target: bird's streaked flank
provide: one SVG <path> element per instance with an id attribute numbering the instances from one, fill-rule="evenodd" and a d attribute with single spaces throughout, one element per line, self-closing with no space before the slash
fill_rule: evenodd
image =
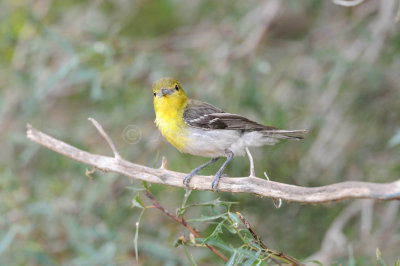
<path id="1" fill-rule="evenodd" d="M 228 163 L 237 155 L 244 155 L 246 147 L 257 147 L 265 145 L 273 145 L 281 139 L 303 139 L 307 130 L 280 130 L 274 127 L 263 125 L 236 114 L 227 113 L 216 107 L 207 103 L 196 100 L 189 99 L 182 88 L 181 84 L 175 79 L 171 78 L 162 78 L 153 84 L 154 107 L 156 116 L 155 122 L 158 128 L 166 139 L 181 152 L 212 158 L 211 160 L 196 168 L 187 175 L 183 181 L 187 188 L 191 178 L 195 175 L 202 169 L 215 162 L 221 157 L 226 157 L 226 161 L 222 165 L 216 174 L 212 182 L 212 189 L 217 190 L 219 179 Z"/>

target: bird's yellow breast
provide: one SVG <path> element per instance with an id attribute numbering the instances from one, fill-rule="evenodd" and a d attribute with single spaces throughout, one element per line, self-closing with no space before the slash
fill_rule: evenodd
<path id="1" fill-rule="evenodd" d="M 184 108 L 187 104 L 187 100 L 184 100 L 184 102 L 176 102 L 183 100 L 178 98 L 166 96 L 161 98 L 156 98 L 154 102 L 154 106 L 156 117 L 155 122 L 162 135 L 175 147 L 179 150 L 182 151 L 187 143 L 187 133 L 188 129 L 187 126 L 184 122 L 183 117 Z"/>

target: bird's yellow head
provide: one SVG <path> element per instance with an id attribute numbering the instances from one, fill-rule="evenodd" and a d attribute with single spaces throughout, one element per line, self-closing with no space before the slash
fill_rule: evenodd
<path id="1" fill-rule="evenodd" d="M 154 108 L 157 116 L 161 113 L 169 113 L 172 115 L 177 113 L 175 112 L 183 112 L 186 105 L 187 105 L 188 99 L 180 84 L 178 80 L 171 78 L 162 78 L 153 83 L 153 98 Z"/>

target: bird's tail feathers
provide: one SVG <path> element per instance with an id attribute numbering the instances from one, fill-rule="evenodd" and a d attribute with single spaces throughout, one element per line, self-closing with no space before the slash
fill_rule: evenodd
<path id="1" fill-rule="evenodd" d="M 283 139 L 292 139 L 297 140 L 304 139 L 305 136 L 308 132 L 308 130 L 266 130 L 262 132 L 265 137 Z"/>

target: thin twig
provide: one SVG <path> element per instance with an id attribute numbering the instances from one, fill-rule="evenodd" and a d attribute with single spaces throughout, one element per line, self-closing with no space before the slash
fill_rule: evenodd
<path id="1" fill-rule="evenodd" d="M 220 192 L 245 193 L 251 193 L 259 196 L 275 198 L 280 198 L 284 200 L 306 203 L 322 203 L 343 200 L 353 198 L 366 198 L 384 200 L 400 200 L 400 180 L 389 183 L 380 183 L 349 181 L 318 187 L 303 187 L 270 181 L 259 178 L 251 177 L 238 177 L 236 178 L 221 178 L 218 188 Z M 86 152 L 54 138 L 36 129 L 27 124 L 27 137 L 31 140 L 54 151 L 86 164 L 94 166 L 99 169 L 119 173 L 128 177 L 148 182 L 185 188 L 185 186 L 182 181 L 186 174 L 168 170 L 156 169 L 129 162 L 123 159 L 115 160 L 115 158 L 93 154 Z M 212 191 L 211 184 L 213 177 L 209 176 L 196 176 L 191 179 L 190 188 L 196 190 L 203 190 Z"/>
<path id="2" fill-rule="evenodd" d="M 249 177 L 256 177 L 255 172 L 254 161 L 251 153 L 247 146 L 245 149 L 248 156 L 250 163 L 250 172 Z M 279 197 L 278 199 L 273 198 L 273 203 L 276 208 L 280 208 L 282 205 L 282 201 Z M 264 174 L 264 175 L 269 182 L 269 178 L 265 171 Z"/>
<path id="3" fill-rule="evenodd" d="M 277 199 L 273 198 L 272 201 L 273 199 L 273 203 L 275 207 L 275 208 L 279 209 L 282 205 L 282 199 L 280 198 Z M 264 170 L 264 175 L 267 180 L 270 181 L 270 180 L 266 172 Z"/>
<path id="4" fill-rule="evenodd" d="M 182 202 L 181 208 L 184 208 L 186 205 L 188 199 L 192 191 L 191 189 L 186 189 L 186 190 L 183 201 Z"/>
<path id="5" fill-rule="evenodd" d="M 167 160 L 165 156 L 162 156 L 162 160 L 161 164 L 160 169 L 167 169 Z"/>
<path id="6" fill-rule="evenodd" d="M 252 177 L 256 177 L 255 172 L 254 161 L 249 149 L 247 148 L 249 147 L 245 147 L 246 152 L 248 156 L 250 163 L 250 175 L 248 176 Z"/>
<path id="7" fill-rule="evenodd" d="M 272 250 L 265 244 L 255 232 L 253 228 L 251 227 L 249 223 L 241 213 L 237 212 L 236 213 L 246 228 L 251 234 L 254 240 L 259 244 L 261 248 L 267 251 L 267 253 L 272 255 L 283 259 L 292 263 L 292 265 L 305 265 L 303 264 L 293 257 L 284 253 Z"/>
<path id="8" fill-rule="evenodd" d="M 153 204 L 156 208 L 160 210 L 169 217 L 187 228 L 196 238 L 200 238 L 200 236 L 196 230 L 195 230 L 190 226 L 189 226 L 184 218 L 181 219 L 176 216 L 170 212 L 162 206 L 159 203 L 154 197 L 148 189 L 145 193 L 145 194 L 153 203 Z M 207 248 L 208 248 L 219 257 L 226 262 L 228 262 L 228 260 L 225 256 L 212 246 L 208 244 L 205 244 Z"/>
<path id="9" fill-rule="evenodd" d="M 115 145 L 112 140 L 104 130 L 102 126 L 94 119 L 92 118 L 88 118 L 89 122 L 90 120 L 99 132 L 104 138 L 106 140 L 114 155 L 115 159 L 121 160 L 124 158 L 122 158 L 117 150 Z"/>
<path id="10" fill-rule="evenodd" d="M 241 213 L 237 212 L 236 213 L 239 217 L 245 226 L 246 228 L 251 234 L 256 242 L 264 249 L 269 249 L 269 247 L 265 244 L 262 241 L 252 228 L 249 223 L 244 217 Z"/>

